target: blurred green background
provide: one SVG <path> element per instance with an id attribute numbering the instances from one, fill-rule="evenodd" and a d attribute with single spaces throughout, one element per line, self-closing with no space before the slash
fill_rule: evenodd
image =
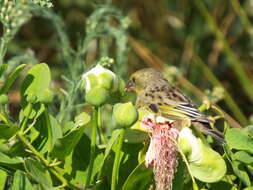
<path id="1" fill-rule="evenodd" d="M 114 0 L 110 1 L 96 0 L 54 0 L 53 11 L 61 17 L 65 24 L 64 29 L 69 39 L 69 46 L 77 52 L 83 39 L 87 41 L 84 54 L 80 58 L 86 69 L 103 56 L 108 56 L 115 59 L 113 70 L 125 79 L 133 72 L 144 67 L 153 67 L 162 71 L 173 83 L 181 88 L 199 104 L 206 96 L 212 102 L 217 104 L 243 126 L 247 125 L 253 110 L 253 63 L 253 30 L 251 22 L 253 14 L 253 0 L 246 0 L 242 1 L 236 0 L 180 0 L 176 1 L 170 0 L 147 0 Z M 14 39 L 10 42 L 6 58 L 10 58 L 14 55 L 26 53 L 35 57 L 41 62 L 47 62 L 52 69 L 55 88 L 64 87 L 61 75 L 68 72 L 71 79 L 75 80 L 85 69 L 75 66 L 75 61 L 65 59 L 62 43 L 59 39 L 60 32 L 55 32 L 55 27 L 50 20 L 36 16 L 21 27 Z M 14 90 L 11 97 L 18 107 L 19 98 Z M 94 27 L 100 31 L 97 37 L 93 31 Z M 94 34 L 91 40 L 86 40 Z M 75 71 L 71 72 L 73 66 Z M 68 55 L 70 51 L 66 50 Z"/>

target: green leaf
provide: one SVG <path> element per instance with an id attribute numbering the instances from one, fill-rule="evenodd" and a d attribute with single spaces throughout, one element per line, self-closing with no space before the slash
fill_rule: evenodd
<path id="1" fill-rule="evenodd" d="M 113 146 L 117 140 L 120 134 L 120 130 L 118 129 L 116 130 L 114 130 L 111 137 L 106 146 L 106 148 L 104 158 L 102 162 L 102 165 L 104 165 L 105 161 L 108 157 L 111 150 L 112 150 Z"/>
<path id="2" fill-rule="evenodd" d="M 55 143 L 57 143 L 57 140 L 62 137 L 62 130 L 60 125 L 56 119 L 51 115 L 48 114 L 47 109 L 38 117 L 36 124 L 35 122 L 34 128 L 40 133 L 39 137 L 38 135 L 33 143 L 33 145 L 42 153 L 44 153 L 52 150 Z"/>
<path id="3" fill-rule="evenodd" d="M 26 170 L 31 177 L 45 189 L 50 190 L 54 189 L 53 188 L 50 176 L 48 172 L 43 165 L 43 164 L 36 160 L 30 159 L 26 159 L 25 162 L 25 166 Z"/>
<path id="4" fill-rule="evenodd" d="M 241 162 L 247 164 L 253 164 L 253 157 L 246 152 L 242 151 L 239 151 L 234 154 L 233 155 L 233 159 Z"/>
<path id="5" fill-rule="evenodd" d="M 127 143 L 141 143 L 148 139 L 149 137 L 149 135 L 145 132 L 140 130 L 128 128 L 127 127 L 126 132 L 124 137 L 124 141 Z"/>
<path id="6" fill-rule="evenodd" d="M 245 165 L 238 161 L 233 161 L 230 159 L 227 160 L 229 161 L 231 165 L 235 175 L 240 178 L 240 179 L 244 184 L 245 185 L 248 187 L 251 185 L 250 179 L 246 171 L 248 170 L 246 169 Z M 234 157 L 232 152 L 229 148 L 228 145 L 225 145 L 224 147 L 227 155 L 228 157 L 233 158 Z"/>
<path id="7" fill-rule="evenodd" d="M 19 129 L 19 126 L 12 124 L 0 124 L 0 138 L 2 138 L 6 140 L 10 139 L 12 137 L 16 134 Z"/>
<path id="8" fill-rule="evenodd" d="M 20 113 L 20 117 L 24 117 L 24 116 L 28 117 L 28 114 L 29 116 L 29 120 L 30 119 L 35 119 L 39 117 L 45 110 L 45 105 L 40 103 L 37 103 L 33 104 L 31 110 L 32 108 L 31 113 L 30 112 L 30 108 L 29 108 L 31 104 L 26 103 L 28 102 L 23 103 L 25 102 L 21 103 L 23 104 L 23 108 Z M 30 114 L 30 116 L 29 114 L 29 112 Z"/>
<path id="9" fill-rule="evenodd" d="M 90 140 L 87 135 L 83 134 L 81 138 L 74 149 L 69 156 L 66 157 L 64 165 L 64 171 L 70 175 L 71 175 L 70 180 L 74 183 L 84 184 L 87 174 L 87 169 L 89 164 L 90 156 Z M 96 148 L 96 156 L 98 152 Z"/>
<path id="10" fill-rule="evenodd" d="M 76 127 L 81 126 L 83 126 L 89 123 L 91 119 L 90 115 L 89 115 L 85 112 L 80 113 L 78 116 L 76 116 L 74 120 L 75 120 L 75 123 Z"/>
<path id="11" fill-rule="evenodd" d="M 0 153 L 0 163 L 3 164 L 18 164 L 22 163 L 22 160 L 18 158 L 13 157 L 9 157 L 9 156 L 1 152 Z"/>
<path id="12" fill-rule="evenodd" d="M 3 121 L 4 123 L 8 123 L 8 119 L 6 115 L 2 113 L 0 113 L 0 121 Z"/>
<path id="13" fill-rule="evenodd" d="M 29 180 L 24 173 L 18 170 L 17 170 L 14 175 L 14 179 L 13 183 L 11 187 L 11 190 L 35 190 Z"/>
<path id="14" fill-rule="evenodd" d="M 54 144 L 56 143 L 59 138 L 62 138 L 62 130 L 60 125 L 56 119 L 51 115 L 49 115 L 50 125 L 51 126 L 47 126 L 48 128 L 49 131 L 50 129 L 51 137 L 51 146 L 53 149 Z"/>
<path id="15" fill-rule="evenodd" d="M 117 140 L 120 134 L 120 130 L 118 129 L 119 130 L 114 130 L 111 137 L 106 146 L 105 154 L 104 159 L 105 160 L 108 156 L 110 152 L 111 151 L 114 144 Z"/>
<path id="16" fill-rule="evenodd" d="M 132 189 L 144 190 L 148 189 L 149 186 L 152 182 L 153 173 L 152 169 L 148 168 L 146 168 L 144 162 L 142 162 L 133 170 L 126 180 L 122 188 L 122 190 L 134 190 Z"/>
<path id="17" fill-rule="evenodd" d="M 95 175 L 100 171 L 103 165 L 103 161 L 102 163 L 104 156 L 104 154 L 102 153 L 99 154 L 98 153 L 95 159 L 93 168 L 92 173 L 91 179 L 94 179 Z"/>
<path id="18" fill-rule="evenodd" d="M 210 190 L 232 190 L 232 188 L 233 186 L 227 182 L 223 181 L 218 181 L 220 182 L 210 184 L 211 188 L 210 186 Z"/>
<path id="19" fill-rule="evenodd" d="M 245 186 L 246 185 L 247 187 L 251 186 L 251 181 L 247 172 L 246 172 L 247 170 L 245 166 L 239 162 L 237 161 L 233 161 L 232 163 L 232 167 L 236 175 L 241 179 Z"/>
<path id="20" fill-rule="evenodd" d="M 23 97 L 28 95 L 30 94 L 34 94 L 36 97 L 38 102 L 44 99 L 44 93 L 41 93 L 45 91 L 49 88 L 49 87 L 51 79 L 51 76 L 49 67 L 45 63 L 41 63 L 34 66 L 29 70 L 28 74 L 22 84 L 21 89 L 21 93 Z"/>
<path id="21" fill-rule="evenodd" d="M 234 128 L 232 129 L 228 129 L 225 135 L 225 138 L 228 145 L 230 149 L 243 150 L 248 152 L 252 154 L 253 154 L 253 138 L 250 138 L 246 132 L 240 129 Z"/>
<path id="22" fill-rule="evenodd" d="M 3 190 L 4 189 L 7 177 L 7 172 L 1 169 L 0 170 L 0 189 Z"/>
<path id="23" fill-rule="evenodd" d="M 199 140 L 200 144 L 200 151 L 202 151 L 202 155 L 200 160 L 196 161 L 191 161 L 189 164 L 190 171 L 193 176 L 202 181 L 205 182 L 211 183 L 219 181 L 225 175 L 226 171 L 226 164 L 222 157 L 217 152 L 213 150 L 209 147 L 204 144 Z"/>
<path id="24" fill-rule="evenodd" d="M 18 66 L 9 76 L 5 81 L 5 82 L 3 86 L 0 90 L 0 94 L 7 93 L 10 88 L 12 85 L 16 80 L 20 73 L 21 72 L 22 72 L 26 65 L 27 64 L 22 64 Z"/>
<path id="25" fill-rule="evenodd" d="M 71 131 L 64 136 L 56 140 L 56 141 L 52 150 L 50 154 L 51 156 L 59 159 L 63 159 L 71 153 L 74 149 L 77 144 L 82 136 L 83 135 L 85 126 L 83 126 Z"/>
<path id="26" fill-rule="evenodd" d="M 253 186 L 245 188 L 242 190 L 253 190 Z"/>
<path id="27" fill-rule="evenodd" d="M 30 112 L 29 108 L 30 104 L 29 105 L 27 101 L 27 97 L 30 100 L 32 96 L 33 103 L 32 101 L 32 105 L 33 104 L 31 113 L 29 117 L 30 118 L 38 117 L 45 109 L 44 104 L 40 104 L 47 98 L 47 93 L 43 93 L 48 90 L 50 86 L 51 76 L 49 68 L 46 63 L 41 63 L 43 64 L 38 64 L 32 67 L 28 72 L 28 73 L 21 86 L 21 95 L 22 99 L 21 100 L 21 104 L 23 108 L 22 113 L 27 117 Z"/>

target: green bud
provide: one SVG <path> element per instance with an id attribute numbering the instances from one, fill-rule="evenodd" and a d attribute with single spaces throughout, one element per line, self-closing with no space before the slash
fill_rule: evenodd
<path id="1" fill-rule="evenodd" d="M 114 104 L 113 111 L 113 117 L 117 125 L 121 127 L 129 127 L 133 125 L 137 120 L 138 118 L 138 112 L 137 110 L 131 102 L 127 102 L 129 103 L 119 103 L 115 105 Z"/>
<path id="2" fill-rule="evenodd" d="M 114 79 L 116 78 L 115 74 L 111 71 L 105 68 L 98 64 L 98 65 L 89 71 L 82 75 L 84 76 L 82 76 L 84 83 L 84 85 L 86 93 L 88 93 L 91 89 L 96 87 L 98 86 L 107 90 L 112 90 L 114 86 L 116 80 Z"/>
<path id="3" fill-rule="evenodd" d="M 1 96 L 0 94 L 0 104 L 3 105 L 7 104 L 8 102 L 8 96 L 6 94 L 2 94 Z"/>
<path id="4" fill-rule="evenodd" d="M 106 88 L 104 89 L 110 90 L 112 88 L 114 80 L 114 76 L 110 75 L 112 74 L 107 73 L 103 72 L 105 73 L 100 73 L 102 74 L 98 75 L 99 84 L 100 86 Z"/>
<path id="5" fill-rule="evenodd" d="M 51 90 L 47 89 L 43 91 L 42 94 L 41 98 L 40 99 L 41 102 L 47 104 L 52 102 L 53 100 L 53 94 Z"/>
<path id="6" fill-rule="evenodd" d="M 90 74 L 88 75 L 87 75 L 89 83 L 89 88 L 93 88 L 98 85 L 98 83 L 97 76 L 94 74 Z M 88 88 L 88 84 L 85 83 L 85 88 Z"/>
<path id="7" fill-rule="evenodd" d="M 86 92 L 85 98 L 88 103 L 92 105 L 97 107 L 101 106 L 105 104 L 109 98 L 110 93 L 109 92 L 109 91 L 104 88 L 103 88 L 99 86 L 98 86 L 94 88 L 92 88 L 87 94 Z"/>
<path id="8" fill-rule="evenodd" d="M 32 104 L 36 102 L 37 100 L 37 95 L 36 97 L 35 93 L 29 93 L 26 98 L 27 102 L 32 103 Z"/>

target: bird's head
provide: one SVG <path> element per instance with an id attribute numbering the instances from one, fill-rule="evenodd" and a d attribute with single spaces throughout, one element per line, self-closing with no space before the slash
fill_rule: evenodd
<path id="1" fill-rule="evenodd" d="M 146 68 L 137 71 L 131 75 L 129 81 L 126 86 L 125 90 L 128 92 L 135 92 L 138 94 L 142 93 L 146 88 L 148 86 L 153 83 L 162 76 L 159 72 L 151 68 Z"/>

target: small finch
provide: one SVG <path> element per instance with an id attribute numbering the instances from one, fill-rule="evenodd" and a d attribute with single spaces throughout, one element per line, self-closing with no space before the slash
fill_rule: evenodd
<path id="1" fill-rule="evenodd" d="M 157 116 L 161 116 L 175 122 L 179 122 L 179 126 L 182 126 L 182 122 L 180 125 L 180 122 L 188 121 L 198 123 L 202 125 L 197 125 L 200 131 L 206 135 L 210 135 L 218 140 L 223 141 L 223 135 L 218 131 L 211 128 L 210 124 L 210 120 L 206 118 L 206 116 L 200 112 L 192 102 L 192 101 L 176 88 L 170 85 L 161 73 L 151 68 L 146 68 L 138 71 L 132 74 L 129 81 L 126 86 L 126 91 L 134 91 L 137 96 L 136 107 L 144 109 L 156 115 Z"/>

